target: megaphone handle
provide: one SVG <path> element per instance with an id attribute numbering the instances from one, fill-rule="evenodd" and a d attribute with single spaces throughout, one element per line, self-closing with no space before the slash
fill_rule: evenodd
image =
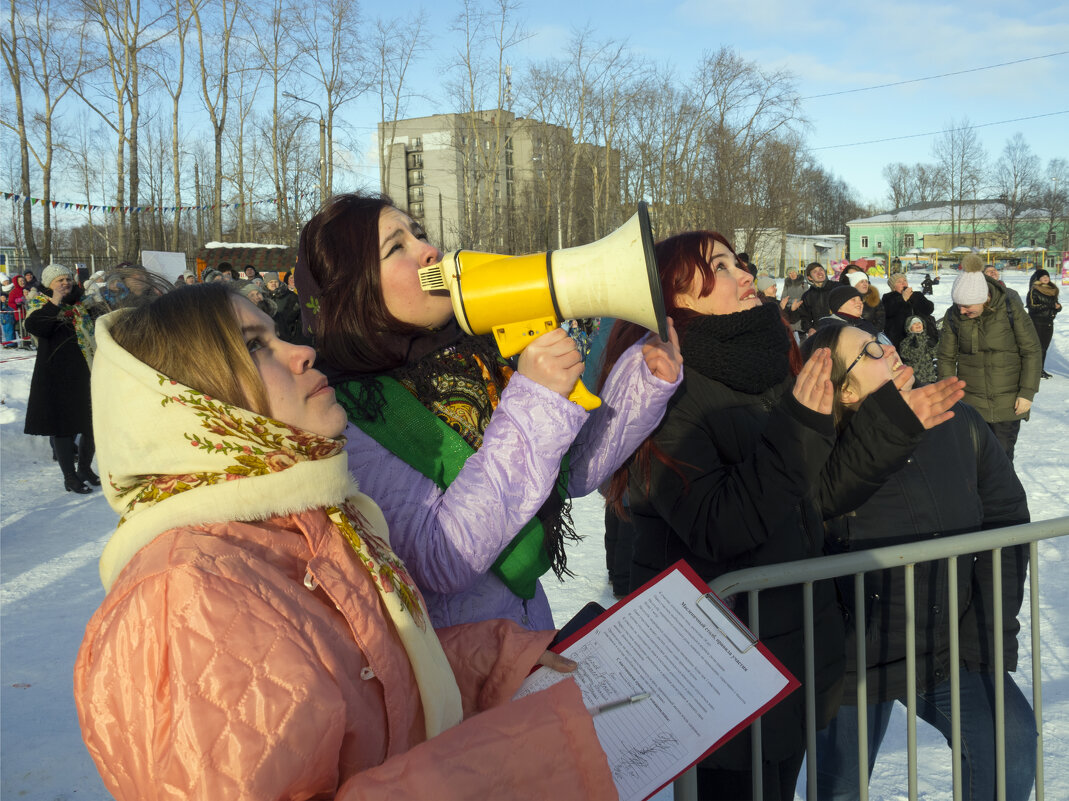
<path id="1" fill-rule="evenodd" d="M 567 398 L 588 411 L 598 408 L 603 403 L 599 397 L 588 390 L 580 378 Z"/>
<path id="2" fill-rule="evenodd" d="M 559 326 L 559 321 L 550 316 L 546 316 L 529 320 L 497 325 L 491 330 L 502 356 L 507 358 L 520 352 L 535 338 Z M 592 393 L 578 380 L 568 399 L 589 411 L 599 407 L 602 399 Z"/>

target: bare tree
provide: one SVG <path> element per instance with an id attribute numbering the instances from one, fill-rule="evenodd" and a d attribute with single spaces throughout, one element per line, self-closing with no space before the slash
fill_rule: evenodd
<path id="1" fill-rule="evenodd" d="M 5 120 L 4 125 L 15 131 L 19 138 L 20 168 L 20 189 L 23 200 L 21 217 L 24 242 L 30 256 L 31 264 L 35 270 L 40 270 L 42 263 L 34 234 L 32 220 L 32 205 L 28 200 L 30 193 L 30 173 L 29 148 L 22 95 L 20 50 L 21 26 L 17 21 L 15 0 L 10 1 L 9 36 L 0 38 L 0 53 L 2 53 L 11 83 L 15 101 L 16 121 L 14 127 Z"/>
<path id="2" fill-rule="evenodd" d="M 951 243 L 959 244 L 963 210 L 966 200 L 975 200 L 983 184 L 986 161 L 986 154 L 977 134 L 965 117 L 958 121 L 951 121 L 941 136 L 933 145 L 933 153 L 936 159 L 940 184 L 948 199 L 951 210 Z M 972 219 L 975 226 L 975 212 Z M 975 210 L 975 202 L 970 206 Z"/>
<path id="3" fill-rule="evenodd" d="M 40 97 L 30 128 L 40 132 L 40 144 L 36 148 L 31 142 L 29 148 L 36 161 L 41 175 L 42 187 L 41 202 L 42 222 L 41 262 L 46 264 L 51 261 L 52 245 L 52 186 L 56 149 L 56 130 L 57 108 L 70 89 L 67 77 L 76 80 L 85 69 L 85 58 L 82 49 L 82 37 L 76 27 L 73 32 L 50 0 L 32 0 L 24 7 L 20 17 L 24 28 L 21 42 L 25 47 L 23 62 L 33 79 Z"/>
<path id="4" fill-rule="evenodd" d="M 252 199 L 252 189 L 255 185 L 256 159 L 247 159 L 245 151 L 246 146 L 245 133 L 248 120 L 252 112 L 260 84 L 265 74 L 255 63 L 250 63 L 249 57 L 256 58 L 255 52 L 241 47 L 235 55 L 239 63 L 234 71 L 237 83 L 234 99 L 237 105 L 236 125 L 227 130 L 233 155 L 228 161 L 232 166 L 233 173 L 229 176 L 238 200 L 237 211 L 236 234 L 238 241 L 246 241 L 250 222 L 250 215 L 256 208 L 249 203 Z"/>
<path id="5" fill-rule="evenodd" d="M 513 115 L 507 109 L 511 89 L 507 59 L 508 53 L 526 38 L 526 32 L 513 20 L 517 7 L 514 0 L 496 0 L 488 11 L 481 9 L 475 0 L 463 0 L 461 9 L 453 24 L 453 30 L 459 34 L 460 43 L 452 70 L 454 77 L 447 85 L 461 119 L 461 130 L 455 134 L 460 162 L 462 201 L 462 239 L 470 246 L 497 250 L 504 244 L 502 222 L 504 218 L 501 190 L 502 182 L 507 183 L 506 152 L 511 147 L 508 130 Z"/>
<path id="6" fill-rule="evenodd" d="M 910 205 L 936 202 L 942 195 L 938 168 L 934 165 L 920 163 L 912 165 L 900 163 L 890 163 L 883 168 L 883 175 L 888 184 L 888 198 L 893 208 L 900 209 Z"/>
<path id="7" fill-rule="evenodd" d="M 282 111 L 280 100 L 283 84 L 296 57 L 293 41 L 288 32 L 285 16 L 284 0 L 273 0 L 269 6 L 250 5 L 245 8 L 247 27 L 254 48 L 259 57 L 260 67 L 270 75 L 271 100 L 269 122 L 266 131 L 268 142 L 267 152 L 270 159 L 268 167 L 273 186 L 276 214 L 276 238 L 281 242 L 290 230 L 290 207 L 286 177 L 289 165 L 281 158 L 289 149 L 283 141 L 292 135 L 292 130 L 287 130 L 287 124 L 281 117 Z"/>
<path id="8" fill-rule="evenodd" d="M 333 194 L 335 122 L 337 114 L 342 107 L 368 90 L 369 84 L 365 71 L 366 65 L 362 57 L 360 22 L 356 0 L 313 0 L 294 5 L 291 15 L 300 56 L 297 62 L 298 69 L 323 90 L 324 105 L 305 99 L 319 109 L 326 139 L 326 156 L 324 165 L 326 194 Z"/>
<path id="9" fill-rule="evenodd" d="M 1022 213 L 1038 203 L 1040 190 L 1040 160 L 1032 151 L 1022 134 L 1017 132 L 1005 145 L 995 169 L 995 186 L 1002 208 L 997 212 L 996 227 L 999 234 L 1003 236 L 1007 245 L 1013 247 L 1016 241 L 1017 229 Z"/>
<path id="10" fill-rule="evenodd" d="M 423 22 L 422 17 L 418 15 L 415 19 L 405 22 L 396 19 L 387 21 L 377 20 L 374 37 L 375 49 L 378 55 L 377 78 L 381 121 L 386 126 L 379 142 L 380 186 L 382 191 L 388 192 L 390 184 L 391 159 L 389 151 L 395 138 L 398 122 L 406 113 L 408 88 L 405 82 L 408 69 L 417 50 L 413 47 L 399 46 L 398 42 L 416 42 L 421 39 Z"/>
<path id="11" fill-rule="evenodd" d="M 85 34 L 87 42 L 96 42 L 97 50 L 86 69 L 77 75 L 63 75 L 64 79 L 78 95 L 116 133 L 116 204 L 121 213 L 127 210 L 127 193 L 125 183 L 129 182 L 129 210 L 125 217 L 129 224 L 129 238 L 122 223 L 116 228 L 117 248 L 123 259 L 134 260 L 140 248 L 140 230 L 138 144 L 142 93 L 140 72 L 143 60 L 160 40 L 169 37 L 168 10 L 158 16 L 144 15 L 141 0 L 81 0 L 83 17 L 81 23 L 89 28 Z M 112 113 L 102 105 L 105 99 L 114 104 Z"/>
<path id="12" fill-rule="evenodd" d="M 230 48 L 240 0 L 220 0 L 218 8 L 220 14 L 216 26 L 208 30 L 208 37 L 215 46 L 210 52 L 206 44 L 205 27 L 202 23 L 201 8 L 212 8 L 205 0 L 191 0 L 193 20 L 197 33 L 202 99 L 210 118 L 214 137 L 214 175 L 212 197 L 212 238 L 217 241 L 222 241 L 223 137 L 230 98 L 229 84 L 231 72 L 230 59 Z"/>
<path id="13" fill-rule="evenodd" d="M 705 213 L 721 230 L 732 231 L 738 227 L 753 233 L 765 224 L 764 214 L 755 202 L 757 177 L 752 169 L 758 155 L 772 141 L 791 142 L 790 132 L 804 123 L 791 75 L 783 71 L 766 71 L 726 47 L 714 53 L 706 56 L 695 74 L 696 93 L 709 109 L 702 142 L 704 154 L 700 188 L 704 196 Z"/>
<path id="14" fill-rule="evenodd" d="M 1051 250 L 1069 251 L 1069 161 L 1060 157 L 1048 161 L 1043 188 L 1040 194 L 1040 202 L 1046 211 L 1046 247 Z M 1058 225 L 1061 221 L 1061 238 L 1058 237 Z"/>
<path id="15" fill-rule="evenodd" d="M 174 24 L 173 32 L 175 47 L 167 49 L 166 55 L 160 60 L 160 66 L 152 68 L 159 82 L 171 98 L 171 120 L 170 167 L 173 208 L 168 246 L 171 251 L 178 251 L 181 221 L 182 193 L 180 116 L 180 102 L 184 87 L 186 44 L 186 39 L 192 19 L 192 6 L 183 0 L 173 0 Z"/>

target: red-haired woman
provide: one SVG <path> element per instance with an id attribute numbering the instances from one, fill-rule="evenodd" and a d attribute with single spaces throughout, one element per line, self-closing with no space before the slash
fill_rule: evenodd
<path id="1" fill-rule="evenodd" d="M 734 250 L 719 233 L 700 231 L 680 234 L 659 243 L 656 248 L 665 304 L 677 327 L 687 373 L 660 426 L 614 476 L 609 501 L 617 501 L 628 491 L 636 539 L 630 584 L 634 589 L 679 558 L 686 559 L 706 581 L 740 568 L 820 556 L 824 516 L 849 511 L 838 503 L 859 503 L 908 457 L 926 427 L 948 419 L 948 404 L 961 397 L 957 382 L 936 385 L 905 398 L 891 381 L 871 395 L 838 441 L 833 423 L 829 352 L 825 349 L 804 365 L 777 305 L 760 303 L 749 274 L 737 266 Z M 762 749 L 764 798 L 792 799 L 805 748 L 804 694 L 799 691 L 765 715 Z M 843 624 L 831 584 L 815 586 L 817 723 L 820 728 L 835 714 L 843 672 Z M 762 591 L 760 598 L 760 637 L 795 676 L 803 676 L 803 606 L 800 586 Z M 699 796 L 705 799 L 750 798 L 750 735 L 744 732 L 699 765 Z M 643 332 L 630 324 L 617 322 L 606 350 L 605 371 Z M 739 597 L 734 611 L 745 621 L 751 619 L 746 597 Z"/>

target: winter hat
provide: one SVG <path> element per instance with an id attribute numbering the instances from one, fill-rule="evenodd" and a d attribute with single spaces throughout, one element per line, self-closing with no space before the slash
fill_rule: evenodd
<path id="1" fill-rule="evenodd" d="M 7 286 L 12 285 L 12 281 L 6 273 L 0 273 L 0 285 Z"/>
<path id="2" fill-rule="evenodd" d="M 238 290 L 240 294 L 247 298 L 254 292 L 262 293 L 263 289 L 260 284 L 250 281 L 246 282 L 241 282 L 239 285 Z"/>
<path id="3" fill-rule="evenodd" d="M 775 286 L 775 280 L 765 274 L 757 278 L 755 285 L 758 292 L 763 294 L 768 288 Z"/>
<path id="4" fill-rule="evenodd" d="M 67 267 L 57 263 L 51 263 L 43 270 L 41 282 L 44 287 L 50 287 L 53 281 L 61 277 L 65 276 L 73 278 L 73 272 Z"/>
<path id="5" fill-rule="evenodd" d="M 834 315 L 844 304 L 853 298 L 862 296 L 854 286 L 845 285 L 841 285 L 834 288 L 829 294 L 829 308 Z"/>
<path id="6" fill-rule="evenodd" d="M 207 268 L 202 275 L 202 279 L 204 283 L 210 283 L 222 277 L 222 273 L 220 271 L 213 268 Z"/>
<path id="7" fill-rule="evenodd" d="M 846 276 L 851 286 L 856 288 L 861 281 L 868 281 L 868 275 L 863 272 L 851 272 Z"/>
<path id="8" fill-rule="evenodd" d="M 951 297 L 954 304 L 966 306 L 985 303 L 990 295 L 987 280 L 983 273 L 984 265 L 982 259 L 975 254 L 968 254 L 961 262 L 961 272 L 954 282 L 951 293 Z"/>
<path id="9" fill-rule="evenodd" d="M 1045 276 L 1049 278 L 1049 272 L 1042 268 L 1038 268 L 1034 273 L 1031 279 L 1033 283 Z"/>
<path id="10" fill-rule="evenodd" d="M 908 318 L 905 324 L 905 333 L 908 335 L 911 331 L 913 324 L 918 322 L 924 325 L 924 322 L 921 317 L 915 315 L 908 317 Z"/>

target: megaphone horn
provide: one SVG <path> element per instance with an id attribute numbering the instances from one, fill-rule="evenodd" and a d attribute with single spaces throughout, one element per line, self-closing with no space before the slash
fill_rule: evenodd
<path id="1" fill-rule="evenodd" d="M 626 320 L 657 332 L 664 341 L 669 336 L 647 205 L 640 201 L 636 214 L 617 230 L 595 242 L 582 246 L 515 257 L 461 250 L 447 253 L 441 262 L 418 271 L 421 287 L 427 291 L 448 289 L 458 323 L 470 334 L 493 333 L 503 355 L 507 357 L 522 351 L 532 339 L 555 328 L 566 318 L 611 317 Z M 589 410 L 601 404 L 579 381 L 570 398 Z"/>

